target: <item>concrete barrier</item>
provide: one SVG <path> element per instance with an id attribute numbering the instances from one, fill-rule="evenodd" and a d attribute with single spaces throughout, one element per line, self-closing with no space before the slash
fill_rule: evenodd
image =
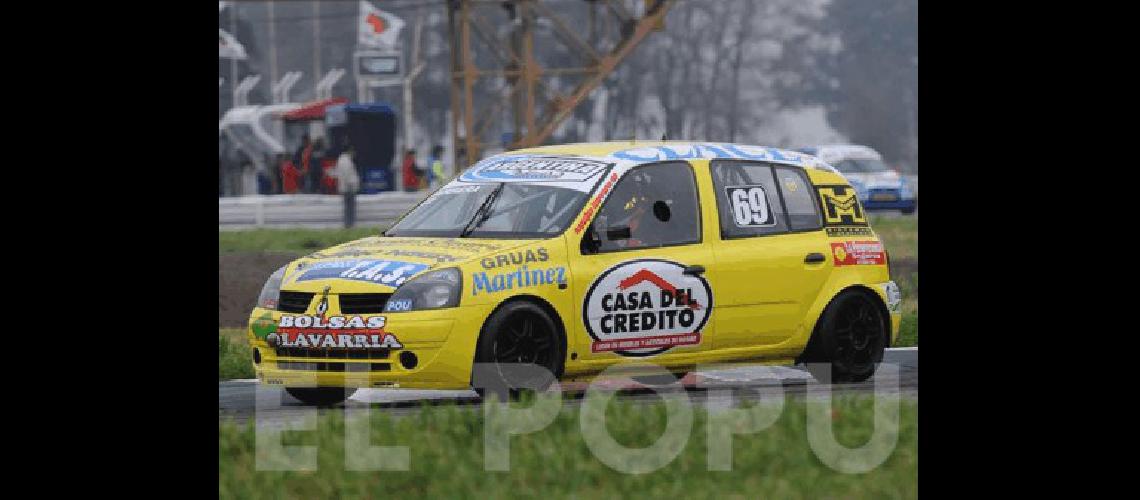
<path id="1" fill-rule="evenodd" d="M 292 227 L 327 228 L 343 226 L 343 198 L 338 195 L 292 194 L 288 195 L 259 195 L 223 198 L 219 198 L 219 230 L 235 230 L 257 228 L 288 228 Z M 388 226 L 429 193 L 421 191 L 413 193 L 395 192 L 361 195 L 356 196 L 356 226 Z"/>

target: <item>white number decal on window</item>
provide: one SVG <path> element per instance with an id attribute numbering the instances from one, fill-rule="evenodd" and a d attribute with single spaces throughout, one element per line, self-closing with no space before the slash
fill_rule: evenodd
<path id="1" fill-rule="evenodd" d="M 734 186 L 725 188 L 731 204 L 735 224 L 740 227 L 770 226 L 775 224 L 772 215 L 765 190 L 759 185 L 750 185 L 748 186 Z"/>

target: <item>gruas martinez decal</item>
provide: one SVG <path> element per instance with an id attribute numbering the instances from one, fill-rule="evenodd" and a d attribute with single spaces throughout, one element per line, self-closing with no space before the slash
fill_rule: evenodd
<path id="1" fill-rule="evenodd" d="M 602 273 L 593 283 L 586 295 L 583 310 L 583 319 L 588 333 L 592 338 L 591 351 L 597 353 L 611 351 L 620 355 L 638 357 L 660 354 L 675 346 L 696 345 L 701 342 L 702 330 L 709 318 L 713 307 L 713 295 L 709 284 L 703 277 L 684 275 L 685 265 L 675 262 L 657 259 L 641 259 L 618 264 Z"/>
<path id="2" fill-rule="evenodd" d="M 481 259 L 481 266 L 486 269 L 493 269 L 497 267 L 504 267 L 512 265 L 518 265 L 542 262 L 549 260 L 549 253 L 545 247 L 541 247 L 536 249 L 530 249 L 523 251 L 513 251 L 505 254 L 495 255 Z"/>
<path id="3" fill-rule="evenodd" d="M 403 347 L 394 334 L 383 331 L 387 319 L 381 315 L 367 318 L 360 316 L 340 316 L 284 315 L 278 321 L 276 331 L 268 335 L 266 339 L 271 346 L 278 347 L 331 348 L 366 349 L 399 349 Z"/>

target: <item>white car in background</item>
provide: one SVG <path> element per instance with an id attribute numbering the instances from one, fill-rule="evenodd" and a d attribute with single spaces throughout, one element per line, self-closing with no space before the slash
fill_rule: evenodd
<path id="1" fill-rule="evenodd" d="M 916 211 L 916 189 L 896 172 L 883 163 L 881 155 L 869 147 L 858 145 L 823 145 L 814 147 L 801 148 L 796 151 L 816 156 L 836 169 L 855 187 L 858 199 L 865 210 L 899 210 L 906 215 Z"/>

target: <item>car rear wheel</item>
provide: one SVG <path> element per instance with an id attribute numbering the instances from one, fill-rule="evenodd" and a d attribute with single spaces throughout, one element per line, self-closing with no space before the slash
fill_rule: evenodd
<path id="1" fill-rule="evenodd" d="M 838 295 L 828 306 L 821 317 L 815 334 L 811 340 L 803 358 L 813 376 L 821 382 L 840 383 L 855 383 L 864 381 L 871 377 L 882 360 L 889 335 L 889 319 L 884 315 L 881 307 L 868 291 L 849 290 Z M 826 381 L 821 368 L 830 364 L 830 379 Z"/>
<path id="2" fill-rule="evenodd" d="M 354 388 L 326 387 L 287 387 L 286 392 L 306 405 L 317 406 L 330 406 L 343 402 L 358 390 Z"/>
<path id="3" fill-rule="evenodd" d="M 499 308 L 485 323 L 477 344 L 472 384 L 481 396 L 489 389 L 494 389 L 499 393 L 507 392 L 514 397 L 524 390 L 545 390 L 562 374 L 565 352 L 555 322 L 545 310 L 533 302 L 519 301 L 509 303 Z"/>

